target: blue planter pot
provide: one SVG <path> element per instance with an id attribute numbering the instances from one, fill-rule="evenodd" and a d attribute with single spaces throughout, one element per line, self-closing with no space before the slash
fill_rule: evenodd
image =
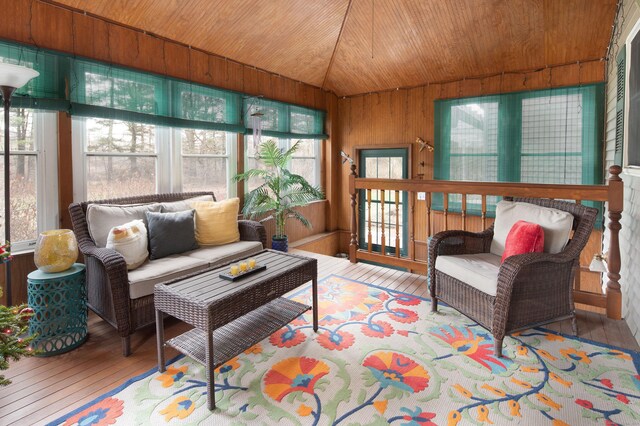
<path id="1" fill-rule="evenodd" d="M 283 252 L 288 252 L 288 239 L 285 235 L 285 237 L 280 237 L 276 238 L 276 236 L 272 237 L 272 249 L 275 250 Z"/>

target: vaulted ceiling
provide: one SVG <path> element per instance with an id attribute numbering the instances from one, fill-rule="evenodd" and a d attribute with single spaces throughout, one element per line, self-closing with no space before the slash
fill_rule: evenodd
<path id="1" fill-rule="evenodd" d="M 54 2 L 120 23 L 278 74 L 330 90 L 342 96 L 501 73 L 528 70 L 563 64 L 600 59 L 605 56 L 616 8 L 616 0 L 209 0 L 55 0 Z"/>

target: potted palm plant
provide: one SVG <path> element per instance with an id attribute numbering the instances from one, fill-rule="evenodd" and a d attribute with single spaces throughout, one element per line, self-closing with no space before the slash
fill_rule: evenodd
<path id="1" fill-rule="evenodd" d="M 272 248 L 278 250 L 287 252 L 288 248 L 288 239 L 286 233 L 286 221 L 290 218 L 296 219 L 308 228 L 312 227 L 311 223 L 295 208 L 306 205 L 310 202 L 325 197 L 320 189 L 309 184 L 305 178 L 289 171 L 287 166 L 298 148 L 298 141 L 286 151 L 280 149 L 274 140 L 269 140 L 260 146 L 257 158 L 264 166 L 264 168 L 253 168 L 237 175 L 232 179 L 236 182 L 243 180 L 256 179 L 262 183 L 245 195 L 243 211 L 244 216 L 250 219 L 262 219 L 259 221 L 275 220 L 275 233 L 272 238 Z"/>

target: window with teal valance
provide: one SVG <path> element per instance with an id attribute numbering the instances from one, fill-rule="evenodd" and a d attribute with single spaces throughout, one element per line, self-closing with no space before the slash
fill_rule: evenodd
<path id="1" fill-rule="evenodd" d="M 603 138 L 604 88 L 603 83 L 583 86 L 523 92 L 471 98 L 435 101 L 435 153 L 434 178 L 443 180 L 535 183 L 558 184 L 603 184 L 602 144 Z M 469 214 L 480 214 L 480 196 L 470 196 L 467 200 Z M 460 209 L 461 195 L 450 195 L 449 202 L 450 210 Z M 488 211 L 492 211 L 497 201 L 497 197 L 488 197 Z M 435 208 L 442 208 L 442 194 L 434 199 Z"/>
<path id="2" fill-rule="evenodd" d="M 328 136 L 323 133 L 325 113 L 321 111 L 256 97 L 248 97 L 238 92 L 214 88 L 150 73 L 133 70 L 13 43 L 0 42 L 0 61 L 28 66 L 40 72 L 40 76 L 18 91 L 13 99 L 13 105 L 23 107 L 69 111 L 72 115 L 111 119 L 172 127 L 223 131 L 240 133 L 251 132 L 250 107 L 259 108 L 264 115 L 262 125 L 266 135 L 303 139 L 323 139 Z M 243 115 L 250 118 L 243 122 Z"/>
<path id="3" fill-rule="evenodd" d="M 41 109 L 64 110 L 68 108 L 68 103 L 65 92 L 65 67 L 68 61 L 65 57 L 61 59 L 58 55 L 44 51 L 24 47 L 7 43 L 0 43 L 0 62 L 25 66 L 38 71 L 40 75 L 21 88 L 16 91 L 12 98 L 12 105 L 16 107 Z"/>
<path id="4" fill-rule="evenodd" d="M 322 111 L 301 107 L 257 97 L 248 97 L 244 99 L 245 122 L 249 133 L 253 130 L 255 113 L 261 121 L 262 134 L 269 137 L 296 139 L 325 139 L 328 137 L 323 130 L 325 113 Z"/>

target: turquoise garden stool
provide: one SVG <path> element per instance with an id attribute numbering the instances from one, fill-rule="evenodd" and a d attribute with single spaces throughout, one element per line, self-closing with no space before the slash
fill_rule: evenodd
<path id="1" fill-rule="evenodd" d="M 45 273 L 39 270 L 32 272 L 28 275 L 28 306 L 33 309 L 33 315 L 29 323 L 29 334 L 38 334 L 32 343 L 32 347 L 39 352 L 38 356 L 50 356 L 67 352 L 81 345 L 87 339 L 87 300 L 85 282 L 85 265 L 76 263 L 70 269 L 57 273 Z"/>

